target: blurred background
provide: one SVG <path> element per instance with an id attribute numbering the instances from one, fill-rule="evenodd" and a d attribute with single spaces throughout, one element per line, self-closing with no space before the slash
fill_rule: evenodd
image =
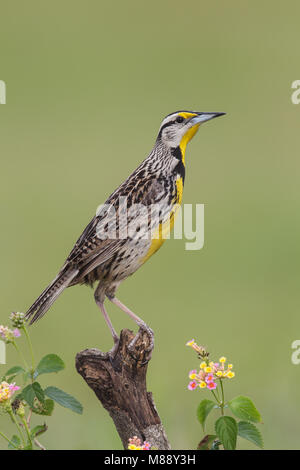
<path id="1" fill-rule="evenodd" d="M 7 105 L 0 105 L 0 126 L 1 288 L 0 324 L 6 324 L 10 311 L 25 311 L 57 273 L 77 238 L 95 213 L 96 209 L 148 154 L 152 148 L 162 117 L 179 109 L 227 112 L 226 116 L 203 126 L 188 148 L 184 203 L 205 203 L 205 245 L 201 251 L 185 251 L 185 240 L 171 240 L 143 267 L 119 288 L 118 297 L 149 324 L 155 332 L 155 349 L 148 373 L 148 384 L 174 449 L 195 449 L 203 434 L 196 417 L 196 408 L 201 398 L 210 398 L 207 391 L 187 391 L 188 372 L 199 365 L 196 355 L 184 344 L 192 338 L 206 346 L 214 358 L 224 354 L 234 365 L 236 376 L 226 387 L 227 398 L 242 394 L 252 398 L 263 417 L 262 431 L 267 449 L 299 449 L 299 401 L 300 367 L 291 363 L 292 341 L 300 339 L 299 292 L 300 219 L 299 174 L 299 127 L 300 107 L 291 103 L 291 83 L 299 78 L 299 2 L 244 1 L 214 2 L 172 0 L 145 2 L 134 0 L 116 3 L 72 0 L 45 2 L 29 0 L 25 2 L 1 2 L 0 31 L 0 78 L 7 84 Z M 110 417 L 76 371 L 74 365 L 76 353 L 90 346 L 106 351 L 112 346 L 109 330 L 95 304 L 91 288 L 77 286 L 66 290 L 44 318 L 30 329 L 37 357 L 53 352 L 61 356 L 67 364 L 66 370 L 57 375 L 41 376 L 41 385 L 55 385 L 72 394 L 83 403 L 84 413 L 81 417 L 57 405 L 53 416 L 46 419 L 49 429 L 41 441 L 49 449 L 120 449 L 121 444 Z M 107 306 L 116 329 L 136 327 L 128 317 L 111 304 Z M 0 365 L 0 372 L 19 362 L 12 349 L 7 349 L 7 366 Z M 0 416 L 0 430 L 7 429 L 7 417 Z M 239 449 L 255 448 L 243 440 L 239 440 Z M 208 431 L 213 431 L 211 417 L 208 421 Z M 38 416 L 32 421 L 37 424 L 41 421 Z"/>

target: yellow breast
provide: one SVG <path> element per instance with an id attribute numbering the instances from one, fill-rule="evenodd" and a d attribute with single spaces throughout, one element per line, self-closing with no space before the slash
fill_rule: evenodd
<path id="1" fill-rule="evenodd" d="M 179 206 L 181 205 L 183 192 L 183 178 L 178 176 L 176 183 L 176 197 L 170 210 L 170 215 L 168 219 L 164 223 L 160 224 L 155 233 L 152 239 L 151 244 L 148 251 L 146 255 L 142 260 L 142 264 L 146 261 L 161 247 L 165 240 L 168 236 L 174 225 L 175 218 L 178 213 Z M 187 144 L 193 137 L 199 128 L 199 124 L 189 129 L 182 138 L 179 146 L 181 151 L 183 165 L 185 166 L 185 153 Z M 187 118 L 194 116 L 194 113 L 183 112 L 179 114 L 185 118 Z"/>
<path id="2" fill-rule="evenodd" d="M 177 190 L 176 193 L 176 197 L 173 203 L 168 219 L 159 225 L 155 231 L 154 231 L 149 249 L 146 255 L 142 260 L 142 264 L 143 263 L 148 260 L 155 252 L 159 250 L 159 249 L 168 237 L 174 225 L 175 219 L 178 213 L 178 211 L 182 201 L 183 189 L 183 181 L 180 176 L 176 181 L 176 186 Z"/>

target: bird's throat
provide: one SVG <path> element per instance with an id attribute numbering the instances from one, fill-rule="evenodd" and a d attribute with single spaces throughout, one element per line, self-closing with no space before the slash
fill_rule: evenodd
<path id="1" fill-rule="evenodd" d="M 185 165 L 185 155 L 186 147 L 188 143 L 194 136 L 198 130 L 199 128 L 199 124 L 197 124 L 190 128 L 184 135 L 181 140 L 179 147 L 181 151 L 182 159 L 183 164 Z"/>

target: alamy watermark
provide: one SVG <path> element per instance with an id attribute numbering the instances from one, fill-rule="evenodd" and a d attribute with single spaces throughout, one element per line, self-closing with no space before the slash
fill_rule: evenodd
<path id="1" fill-rule="evenodd" d="M 0 104 L 6 104 L 6 83 L 2 80 L 0 80 Z"/>
<path id="2" fill-rule="evenodd" d="M 294 351 L 291 356 L 291 362 L 295 365 L 299 365 L 300 363 L 300 340 L 294 340 L 291 346 L 292 349 L 294 349 Z"/>
<path id="3" fill-rule="evenodd" d="M 111 239 L 125 239 L 132 240 L 137 243 L 149 240 L 163 240 L 171 238 L 171 231 L 174 227 L 173 234 L 173 239 L 186 239 L 185 250 L 199 250 L 203 248 L 204 244 L 204 204 L 196 204 L 193 208 L 193 204 L 184 204 L 183 207 L 178 204 L 170 205 L 167 198 L 162 203 L 147 205 L 139 204 L 128 204 L 128 200 L 126 196 L 122 196 L 113 204 L 104 204 L 99 206 L 96 213 L 99 219 L 96 229 L 96 237 L 102 240 Z"/>
<path id="4" fill-rule="evenodd" d="M 296 80 L 292 82 L 291 88 L 296 90 L 292 93 L 291 97 L 291 100 L 293 104 L 299 104 L 300 102 L 300 80 Z"/>
<path id="5" fill-rule="evenodd" d="M 6 345 L 4 341 L 0 340 L 0 364 L 6 364 Z"/>

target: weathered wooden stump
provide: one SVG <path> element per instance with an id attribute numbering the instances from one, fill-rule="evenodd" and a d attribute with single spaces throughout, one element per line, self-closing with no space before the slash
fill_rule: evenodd
<path id="1" fill-rule="evenodd" d="M 103 406 L 109 413 L 121 438 L 124 448 L 127 449 L 129 438 L 136 436 L 143 441 L 147 441 L 158 449 L 171 449 L 154 403 L 151 392 L 147 392 L 146 383 L 146 375 L 153 348 L 153 336 L 140 329 L 136 337 L 132 331 L 125 329 L 121 331 L 119 345 L 113 357 L 108 353 L 104 353 L 97 349 L 87 349 L 77 354 L 76 359 L 76 369 L 96 395 Z"/>

